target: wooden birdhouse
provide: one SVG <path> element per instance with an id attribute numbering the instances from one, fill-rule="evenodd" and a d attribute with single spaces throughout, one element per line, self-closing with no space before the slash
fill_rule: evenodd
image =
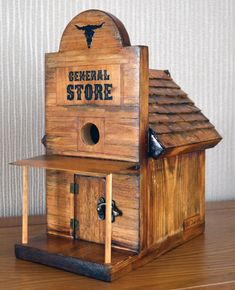
<path id="1" fill-rule="evenodd" d="M 61 39 L 59 52 L 46 54 L 45 71 L 45 92 L 46 134 L 44 140 L 47 154 L 15 162 L 15 165 L 23 166 L 23 222 L 22 243 L 15 245 L 16 258 L 40 263 L 98 279 L 110 281 L 146 263 L 169 250 L 204 232 L 205 218 L 205 149 L 215 146 L 221 139 L 215 128 L 173 80 L 169 72 L 149 69 L 148 58 L 148 46 L 131 46 L 128 34 L 123 25 L 116 17 L 103 11 L 88 10 L 75 17 L 66 27 Z M 27 211 L 29 166 L 46 169 L 46 196 L 47 232 L 35 238 L 28 238 Z"/>

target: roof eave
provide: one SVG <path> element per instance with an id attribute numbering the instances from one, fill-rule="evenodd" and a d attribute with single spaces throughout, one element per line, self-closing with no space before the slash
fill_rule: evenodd
<path id="1" fill-rule="evenodd" d="M 218 144 L 222 139 L 222 137 L 218 137 L 218 138 L 201 142 L 194 143 L 192 144 L 188 144 L 180 146 L 172 147 L 165 148 L 165 150 L 161 155 L 154 159 L 164 158 L 174 156 L 181 154 L 193 152 L 207 149 L 212 148 Z"/>

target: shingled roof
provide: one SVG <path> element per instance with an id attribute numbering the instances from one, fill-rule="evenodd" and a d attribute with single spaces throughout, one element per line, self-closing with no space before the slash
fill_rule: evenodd
<path id="1" fill-rule="evenodd" d="M 163 148 L 163 155 L 170 154 L 174 155 L 183 152 L 188 152 L 213 147 L 222 139 L 214 127 L 202 113 L 200 109 L 195 106 L 193 101 L 188 96 L 173 80 L 168 71 L 160 70 L 149 70 L 149 124 L 150 130 L 154 135 L 159 143 Z"/>

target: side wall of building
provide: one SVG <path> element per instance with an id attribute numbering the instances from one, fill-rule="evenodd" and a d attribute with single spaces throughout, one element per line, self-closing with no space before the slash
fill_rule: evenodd
<path id="1" fill-rule="evenodd" d="M 150 212 L 149 210 L 148 239 L 149 246 L 161 242 L 169 237 L 193 228 L 202 223 L 204 223 L 205 217 L 205 151 L 196 151 L 198 152 L 189 153 L 166 158 L 161 158 L 157 160 L 149 159 L 149 204 Z"/>

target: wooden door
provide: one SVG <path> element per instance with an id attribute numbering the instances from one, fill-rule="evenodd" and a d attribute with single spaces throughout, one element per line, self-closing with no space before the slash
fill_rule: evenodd
<path id="1" fill-rule="evenodd" d="M 74 210 L 75 219 L 79 222 L 76 231 L 76 235 L 78 239 L 100 243 L 104 243 L 105 231 L 105 220 L 98 220 L 97 207 L 97 203 L 100 196 L 105 196 L 105 178 L 90 177 L 86 177 L 75 175 L 75 182 L 78 186 L 78 194 L 75 195 Z"/>

